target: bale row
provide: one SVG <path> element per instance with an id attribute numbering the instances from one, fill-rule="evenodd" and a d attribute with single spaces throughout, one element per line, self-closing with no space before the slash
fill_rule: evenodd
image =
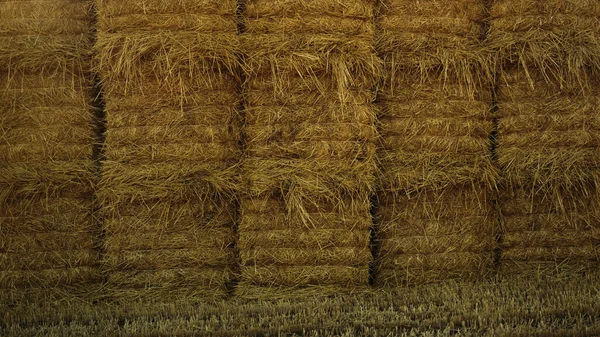
<path id="1" fill-rule="evenodd" d="M 491 157 L 489 137 L 494 129 L 491 114 L 491 91 L 487 66 L 489 59 L 480 42 L 486 12 L 484 1 L 436 1 L 388 0 L 383 2 L 379 12 L 377 48 L 384 63 L 385 74 L 379 96 L 381 145 L 378 151 L 380 162 L 380 174 L 377 207 L 377 249 L 375 282 L 381 285 L 392 285 L 433 282 L 449 278 L 477 279 L 488 273 L 493 265 L 496 220 L 493 205 L 497 176 Z"/>
<path id="2" fill-rule="evenodd" d="M 600 180 L 599 129 L 600 80 L 598 76 L 600 48 L 600 5 L 595 1 L 498 1 L 492 4 L 489 41 L 499 53 L 498 100 L 498 160 L 503 180 L 502 210 L 503 228 L 501 268 L 505 275 L 528 272 L 554 271 L 558 268 L 580 269 L 597 262 L 600 255 L 600 238 L 598 205 Z"/>
<path id="3" fill-rule="evenodd" d="M 92 215 L 93 205 L 92 196 L 95 179 L 95 165 L 92 158 L 94 136 L 92 103 L 93 97 L 90 69 L 92 26 L 91 1 L 39 0 L 21 1 L 0 1 L 0 278 L 0 293 L 13 296 L 16 290 L 25 288 L 33 294 L 34 288 L 67 287 L 99 281 L 98 256 L 98 232 Z"/>
<path id="4" fill-rule="evenodd" d="M 134 295 L 161 296 L 172 294 L 219 296 L 226 293 L 235 268 L 234 239 L 236 164 L 239 159 L 239 122 L 236 111 L 239 104 L 238 50 L 236 17 L 237 3 L 233 0 L 220 1 L 98 0 L 98 32 L 96 45 L 98 71 L 101 77 L 106 108 L 106 136 L 101 184 L 98 193 L 104 217 L 104 239 L 102 263 L 112 294 L 120 296 Z"/>
<path id="5" fill-rule="evenodd" d="M 279 0 L 248 0 L 243 15 L 245 32 L 241 35 L 245 57 L 245 142 L 246 154 L 242 174 L 247 191 L 242 207 L 238 243 L 241 261 L 241 280 L 237 293 L 246 296 L 260 296 L 283 289 L 350 289 L 368 285 L 370 255 L 369 242 L 371 221 L 369 195 L 373 185 L 375 168 L 375 132 L 372 88 L 378 71 L 378 64 L 373 47 L 373 1 L 355 0 L 342 2 L 330 0 L 289 1 Z"/>

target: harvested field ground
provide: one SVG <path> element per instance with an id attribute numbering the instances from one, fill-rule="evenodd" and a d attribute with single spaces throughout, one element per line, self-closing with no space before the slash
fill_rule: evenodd
<path id="1" fill-rule="evenodd" d="M 164 303 L 133 302 L 117 303 L 93 302 L 93 298 L 75 298 L 23 304 L 0 300 L 0 335 L 7 336 L 244 336 L 456 336 L 600 336 L 600 271 L 586 274 L 576 273 L 539 277 L 497 279 L 476 283 L 450 281 L 435 285 L 398 288 L 393 291 L 381 289 L 360 294 L 257 301 L 234 299 L 200 303 L 187 300 Z"/>

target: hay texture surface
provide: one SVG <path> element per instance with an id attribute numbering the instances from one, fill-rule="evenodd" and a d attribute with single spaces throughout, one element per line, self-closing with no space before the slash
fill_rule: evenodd
<path id="1" fill-rule="evenodd" d="M 590 92 L 582 92 L 579 86 L 561 89 L 558 83 L 546 81 L 540 73 L 514 68 L 503 72 L 499 87 L 499 111 L 498 156 L 504 184 L 502 200 L 503 223 L 502 258 L 503 273 L 522 271 L 553 270 L 559 266 L 584 268 L 600 258 L 600 235 L 598 207 L 598 186 L 600 174 L 600 157 L 598 153 L 600 124 L 600 92 L 596 87 Z"/>
<path id="2" fill-rule="evenodd" d="M 379 124 L 381 138 L 378 156 L 381 165 L 377 196 L 376 257 L 375 282 L 380 285 L 391 285 L 433 282 L 448 278 L 477 279 L 488 273 L 493 262 L 495 216 L 491 202 L 495 189 L 497 176 L 491 160 L 489 137 L 493 129 L 491 114 L 491 91 L 487 83 L 486 54 L 479 42 L 482 33 L 485 8 L 483 1 L 427 1 L 389 0 L 382 3 L 379 11 L 377 49 L 384 63 L 385 74 L 378 99 L 380 113 Z"/>
<path id="3" fill-rule="evenodd" d="M 242 205 L 238 244 L 241 260 L 241 280 L 237 293 L 243 296 L 259 296 L 291 289 L 306 288 L 351 289 L 368 285 L 370 256 L 369 243 L 370 227 L 369 196 L 374 180 L 375 132 L 372 88 L 379 69 L 373 46 L 373 2 L 365 0 L 340 1 L 283 1 L 251 0 L 246 2 L 242 40 L 245 56 L 246 83 L 245 122 L 246 155 L 242 175 L 247 188 L 247 195 Z"/>
<path id="4" fill-rule="evenodd" d="M 10 296 L 11 290 L 72 286 L 98 281 L 99 277 L 96 230 L 92 215 L 92 190 L 95 167 L 92 160 L 93 134 L 91 78 L 90 74 L 91 22 L 90 1 L 49 0 L 45 1 L 0 1 L 0 294 Z"/>
<path id="5" fill-rule="evenodd" d="M 236 162 L 239 158 L 237 113 L 239 82 L 236 72 L 237 49 L 236 0 L 216 1 L 98 0 L 98 14 L 97 63 L 103 86 L 107 117 L 105 152 L 101 183 L 98 194 L 103 207 L 105 237 L 102 262 L 113 296 L 139 295 L 150 296 L 163 296 L 168 293 L 205 296 L 223 295 L 231 279 L 235 261 L 233 251 L 234 235 L 233 222 L 236 208 L 234 198 Z"/>
<path id="6" fill-rule="evenodd" d="M 489 44 L 495 48 L 498 55 L 498 160 L 503 180 L 502 210 L 503 228 L 501 268 L 503 273 L 554 271 L 558 268 L 585 268 L 598 262 L 600 240 L 598 222 L 598 188 L 600 181 L 599 131 L 600 101 L 599 82 L 600 4 L 596 1 L 493 1 L 491 9 Z"/>

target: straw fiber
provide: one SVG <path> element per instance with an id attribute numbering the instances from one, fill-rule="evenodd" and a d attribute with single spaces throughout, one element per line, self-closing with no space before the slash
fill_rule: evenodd
<path id="1" fill-rule="evenodd" d="M 502 207 L 503 230 L 501 267 L 503 273 L 508 275 L 523 272 L 554 272 L 557 268 L 580 269 L 597 262 L 599 257 L 598 214 L 600 166 L 598 128 L 600 93 L 598 86 L 600 82 L 600 4 L 596 1 L 579 0 L 557 1 L 497 1 L 492 2 L 488 43 L 496 49 L 498 60 L 498 161 L 503 180 Z"/>
<path id="2" fill-rule="evenodd" d="M 99 281 L 97 231 L 92 215 L 93 206 L 92 193 L 95 180 L 95 166 L 92 159 L 93 134 L 92 79 L 90 74 L 91 22 L 90 1 L 49 0 L 45 1 L 0 1 L 0 287 L 2 295 L 10 295 L 12 291 L 72 287 Z"/>
<path id="3" fill-rule="evenodd" d="M 553 270 L 558 267 L 580 267 L 598 260 L 600 252 L 600 234 L 598 209 L 600 173 L 599 138 L 600 92 L 595 85 L 591 91 L 584 91 L 576 84 L 570 88 L 546 81 L 540 72 L 526 71 L 517 67 L 504 70 L 499 87 L 498 103 L 500 108 L 498 157 L 505 185 L 502 208 L 503 214 L 502 271 L 509 274 L 525 271 Z"/>
<path id="4" fill-rule="evenodd" d="M 246 84 L 245 121 L 246 156 L 242 173 L 247 192 L 242 208 L 238 245 L 242 264 L 238 293 L 243 296 L 263 296 L 287 289 L 351 289 L 368 285 L 370 256 L 369 243 L 371 221 L 369 195 L 374 181 L 375 165 L 375 131 L 372 88 L 380 68 L 373 47 L 373 2 L 361 0 L 344 1 L 278 1 L 252 0 L 247 2 L 243 16 L 245 29 L 241 36 L 245 55 Z"/>
<path id="5" fill-rule="evenodd" d="M 101 77 L 106 105 L 107 125 L 102 178 L 98 193 L 104 217 L 104 245 L 102 261 L 112 296 L 120 297 L 133 295 L 154 296 L 178 295 L 220 296 L 226 293 L 234 271 L 235 264 L 233 227 L 236 208 L 234 192 L 237 185 L 235 165 L 239 158 L 239 123 L 236 109 L 239 103 L 239 83 L 236 56 L 238 52 L 236 15 L 237 1 L 214 1 L 100 0 L 98 6 L 97 69 Z"/>
<path id="6" fill-rule="evenodd" d="M 380 108 L 379 124 L 381 139 L 378 153 L 381 169 L 377 196 L 376 257 L 375 283 L 379 285 L 393 285 L 433 282 L 449 278 L 477 279 L 487 274 L 491 269 L 493 262 L 495 216 L 492 202 L 496 187 L 497 173 L 491 159 L 489 136 L 493 129 L 491 110 L 492 99 L 487 68 L 488 55 L 479 41 L 483 31 L 482 21 L 485 17 L 485 7 L 483 1 L 423 1 L 389 0 L 382 3 L 378 25 L 379 29 L 377 47 L 384 64 L 385 74 L 378 101 Z"/>

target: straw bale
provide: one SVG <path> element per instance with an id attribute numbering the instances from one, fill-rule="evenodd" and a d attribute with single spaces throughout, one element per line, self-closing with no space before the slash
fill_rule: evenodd
<path id="1" fill-rule="evenodd" d="M 544 188 L 540 189 L 538 194 L 533 194 L 525 187 L 513 193 L 503 195 L 502 215 L 503 229 L 501 245 L 502 250 L 501 261 L 501 272 L 506 275 L 545 270 L 551 272 L 568 268 L 582 268 L 598 261 L 599 256 L 600 230 L 597 225 L 600 217 L 597 197 L 569 194 L 562 205 L 557 205 L 551 198 L 542 196 Z"/>
<path id="2" fill-rule="evenodd" d="M 333 286 L 343 288 L 353 285 L 365 285 L 368 278 L 368 264 L 371 259 L 370 244 L 370 234 L 371 220 L 369 212 L 370 204 L 367 197 L 361 200 L 345 199 L 337 203 L 316 199 L 286 206 L 286 200 L 281 197 L 273 197 L 269 199 L 249 199 L 242 202 L 242 216 L 238 227 L 239 237 L 237 244 L 242 264 L 239 294 L 243 296 L 261 294 L 258 288 L 273 287 L 280 290 L 276 293 L 283 294 L 286 287 L 314 287 Z M 269 291 L 264 289 L 266 295 Z"/>
<path id="3" fill-rule="evenodd" d="M 487 39 L 488 45 L 496 51 L 499 63 L 508 62 L 521 65 L 526 73 L 530 70 L 537 70 L 546 78 L 553 81 L 559 86 L 565 84 L 586 86 L 585 82 L 590 68 L 596 73 L 600 67 L 600 27 L 599 29 L 600 5 L 596 1 L 586 0 L 576 1 L 572 0 L 564 1 L 555 0 L 547 1 L 525 0 L 495 0 L 491 2 L 490 15 L 490 27 Z"/>
<path id="4" fill-rule="evenodd" d="M 381 3 L 379 10 L 378 31 L 376 44 L 387 75 L 384 79 L 384 86 L 393 87 L 397 85 L 389 76 L 402 76 L 416 78 L 429 74 L 437 74 L 443 78 L 458 78 L 460 85 L 466 87 L 475 86 L 490 75 L 487 71 L 488 55 L 480 41 L 484 32 L 482 24 L 486 17 L 485 1 L 474 0 L 462 1 L 431 1 L 417 2 L 410 0 L 386 0 Z"/>
<path id="5" fill-rule="evenodd" d="M 91 215 L 89 211 L 93 206 L 92 200 L 84 198 L 77 198 L 70 197 L 66 198 L 48 198 L 40 199 L 24 198 L 3 204 L 3 206 L 0 210 L 0 227 L 2 227 L 2 231 L 0 235 L 27 235 L 35 233 L 56 232 L 63 231 L 65 232 L 90 231 L 94 230 L 95 225 L 91 220 Z"/>
<path id="6" fill-rule="evenodd" d="M 550 198 L 559 208 L 567 200 L 577 200 L 578 195 L 589 196 L 595 195 L 600 177 L 597 169 L 600 165 L 600 158 L 597 153 L 600 140 L 597 134 L 600 126 L 598 122 L 599 102 L 597 85 L 592 92 L 583 93 L 576 84 L 569 89 L 556 82 L 547 82 L 540 71 L 529 70 L 527 75 L 524 70 L 516 68 L 503 72 L 498 95 L 500 109 L 499 120 L 499 132 L 502 140 L 497 148 L 499 162 L 508 185 L 534 191 L 541 199 Z"/>
<path id="7" fill-rule="evenodd" d="M 498 159 L 505 188 L 501 196 L 503 225 L 501 266 L 503 274 L 553 272 L 557 270 L 583 267 L 588 263 L 598 260 L 598 192 L 600 162 L 597 152 L 599 144 L 598 133 L 598 91 L 596 83 L 589 74 L 578 78 L 560 78 L 548 77 L 544 69 L 506 64 L 502 69 L 498 87 Z M 580 15 L 573 6 L 574 15 Z"/>
<path id="8" fill-rule="evenodd" d="M 483 185 L 493 187 L 496 183 L 497 174 L 491 160 L 489 137 L 493 129 L 490 107 L 491 97 L 482 87 L 473 95 L 463 91 L 463 85 L 458 81 L 442 83 L 434 76 L 423 80 L 402 78 L 392 79 L 401 89 L 385 90 L 380 99 L 380 128 L 381 137 L 380 162 L 383 169 L 382 187 L 391 193 L 409 191 L 441 189 L 453 186 Z"/>
<path id="9" fill-rule="evenodd" d="M 102 207 L 104 239 L 102 263 L 107 278 L 110 295 L 116 297 L 142 296 L 157 297 L 173 294 L 220 296 L 225 294 L 232 279 L 236 257 L 233 250 L 235 235 L 233 227 L 236 210 L 236 191 L 239 187 L 237 164 L 240 157 L 238 107 L 240 103 L 239 50 L 237 34 L 236 1 L 164 1 L 98 0 L 97 70 L 102 82 L 107 115 L 102 179 L 97 195 Z"/>
<path id="10" fill-rule="evenodd" d="M 91 38 L 91 1 L 67 1 L 55 0 L 45 1 L 32 0 L 28 1 L 6 1 L 0 2 L 0 15 L 2 19 L 0 25 L 0 71 L 29 71 L 33 73 L 44 70 L 55 72 L 79 73 L 89 65 Z"/>
<path id="11" fill-rule="evenodd" d="M 496 224 L 496 216 L 489 197 L 484 194 L 485 187 L 481 186 L 478 191 L 460 187 L 454 189 L 432 190 L 401 196 L 386 194 L 380 199 L 377 215 L 377 257 L 376 284 L 387 286 L 409 283 L 433 282 L 448 278 L 479 278 L 488 274 L 493 263 L 493 251 L 496 246 L 494 235 Z"/>
<path id="12" fill-rule="evenodd" d="M 0 288 L 6 289 L 33 288 L 61 287 L 72 290 L 76 287 L 87 287 L 100 280 L 98 266 L 98 241 L 99 231 L 92 216 L 96 168 L 92 155 L 94 132 L 92 106 L 92 77 L 90 73 L 91 27 L 91 1 L 4 1 L 0 2 L 0 127 L 0 243 Z"/>

